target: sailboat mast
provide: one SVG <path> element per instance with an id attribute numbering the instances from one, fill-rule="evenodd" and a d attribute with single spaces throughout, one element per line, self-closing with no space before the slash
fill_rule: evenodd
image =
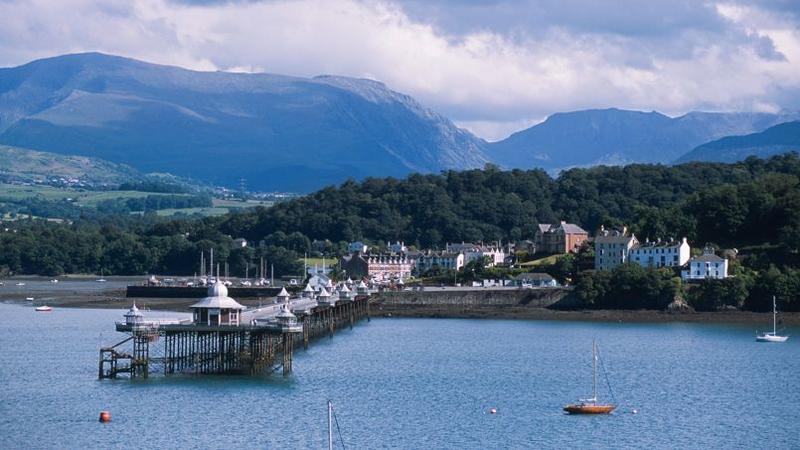
<path id="1" fill-rule="evenodd" d="M 773 296 L 773 334 L 774 336 L 777 332 L 776 327 L 776 317 L 777 313 L 776 304 L 776 298 L 774 294 Z"/>
<path id="2" fill-rule="evenodd" d="M 594 339 L 593 342 L 592 352 L 593 364 L 593 393 L 592 397 L 593 401 L 597 401 L 596 384 L 596 368 L 597 362 L 596 349 L 596 345 Z"/>
<path id="3" fill-rule="evenodd" d="M 328 449 L 333 450 L 333 439 L 332 424 L 333 426 L 332 419 L 332 403 L 329 399 L 327 403 L 328 409 Z"/>

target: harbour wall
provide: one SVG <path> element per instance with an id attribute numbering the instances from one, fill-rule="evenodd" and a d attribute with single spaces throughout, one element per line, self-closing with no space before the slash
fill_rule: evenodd
<path id="1" fill-rule="evenodd" d="M 581 304 L 580 300 L 575 296 L 571 288 L 560 287 L 556 288 L 513 289 L 504 288 L 498 289 L 484 288 L 459 290 L 455 289 L 449 289 L 429 288 L 425 290 L 395 291 L 386 291 L 373 294 L 373 302 L 383 310 L 387 311 L 396 310 L 434 310 L 453 311 L 490 308 L 496 309 L 507 308 L 537 308 L 568 309 L 579 308 Z"/>

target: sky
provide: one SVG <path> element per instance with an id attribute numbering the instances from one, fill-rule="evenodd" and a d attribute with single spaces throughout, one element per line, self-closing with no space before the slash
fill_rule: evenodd
<path id="1" fill-rule="evenodd" d="M 800 109 L 800 0 L 709 1 L 681 0 L 359 0 L 0 0 L 0 68 L 21 65 L 31 60 L 68 53 L 97 51 L 194 69 L 277 73 L 298 76 L 332 74 L 375 79 L 415 98 L 486 140 L 497 140 L 562 111 L 612 107 L 661 112 L 674 116 L 690 111 L 772 111 Z"/>

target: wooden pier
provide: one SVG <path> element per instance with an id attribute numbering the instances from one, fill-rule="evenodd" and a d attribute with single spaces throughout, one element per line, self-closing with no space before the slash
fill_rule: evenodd
<path id="1" fill-rule="evenodd" d="M 328 335 L 331 339 L 337 329 L 348 327 L 365 318 L 369 321 L 369 295 L 358 295 L 350 298 L 319 302 L 309 299 L 286 300 L 283 310 L 291 310 L 295 322 L 282 324 L 278 321 L 258 318 L 258 311 L 241 311 L 242 318 L 250 319 L 237 324 L 209 325 L 190 319 L 179 321 L 145 321 L 134 307 L 126 316 L 126 322 L 117 322 L 116 331 L 128 334 L 127 338 L 113 346 L 100 348 L 98 375 L 99 379 L 127 376 L 131 378 L 147 378 L 152 375 L 193 374 L 258 374 L 282 370 L 284 375 L 291 373 L 294 347 L 301 345 L 306 349 L 312 340 Z"/>

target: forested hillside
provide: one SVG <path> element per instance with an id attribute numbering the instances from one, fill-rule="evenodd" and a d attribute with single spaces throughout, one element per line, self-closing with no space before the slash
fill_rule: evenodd
<path id="1" fill-rule="evenodd" d="M 53 224 L 40 221 L 7 223 L 8 231 L 0 233 L 0 271 L 22 273 L 99 272 L 125 274 L 152 272 L 196 273 L 198 253 L 215 246 L 220 261 L 229 259 L 232 271 L 243 271 L 245 262 L 263 256 L 275 264 L 276 274 L 300 273 L 297 257 L 312 251 L 312 240 L 330 240 L 334 245 L 356 239 L 371 241 L 400 240 L 418 247 L 443 247 L 446 242 L 532 239 L 536 223 L 569 220 L 591 231 L 600 226 L 628 226 L 642 238 L 688 237 L 695 248 L 709 242 L 728 247 L 761 248 L 753 265 L 767 267 L 774 261 L 792 265 L 800 244 L 800 158 L 794 153 L 763 160 L 752 158 L 737 164 L 695 163 L 676 166 L 642 165 L 569 170 L 554 180 L 541 170 L 505 172 L 489 165 L 485 170 L 451 171 L 436 175 L 413 175 L 401 180 L 389 178 L 350 182 L 268 208 L 257 208 L 224 216 L 202 219 L 160 220 L 152 216 L 142 218 L 114 217 L 97 220 L 79 220 L 72 224 Z M 231 251 L 231 239 L 243 237 L 257 245 Z"/>

